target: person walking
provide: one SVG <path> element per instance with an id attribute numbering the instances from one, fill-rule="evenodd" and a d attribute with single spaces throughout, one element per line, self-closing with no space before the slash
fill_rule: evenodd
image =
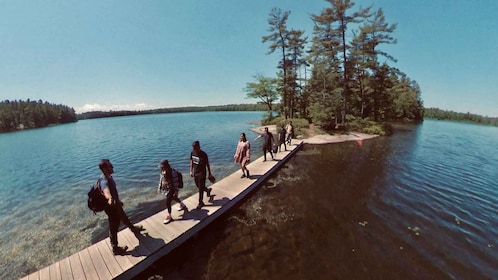
<path id="1" fill-rule="evenodd" d="M 264 129 L 264 133 L 258 136 L 253 140 L 255 141 L 261 138 L 263 138 L 263 143 L 262 150 L 263 148 L 264 161 L 266 161 L 266 153 L 269 152 L 273 161 L 274 157 L 272 150 L 273 142 L 273 135 L 270 131 L 269 133 L 268 127 L 265 127 Z"/>
<path id="2" fill-rule="evenodd" d="M 287 132 L 287 144 L 290 145 L 291 145 L 292 138 L 294 138 L 294 127 L 291 120 L 290 122 L 289 120 L 289 122 L 286 128 Z"/>
<path id="3" fill-rule="evenodd" d="M 101 181 L 101 187 L 104 195 L 107 200 L 107 204 L 104 210 L 108 217 L 109 229 L 109 235 L 110 241 L 114 255 L 125 255 L 128 248 L 127 246 L 122 247 L 118 246 L 118 240 L 117 235 L 120 223 L 123 222 L 133 233 L 137 234 L 144 230 L 143 226 L 139 225 L 135 226 L 130 221 L 123 209 L 123 204 L 120 200 L 115 181 L 112 176 L 114 172 L 113 166 L 109 159 L 102 159 L 99 164 L 99 167 L 104 177 Z"/>
<path id="4" fill-rule="evenodd" d="M 281 147 L 283 143 L 284 146 L 285 151 L 287 151 L 286 144 L 287 139 L 286 138 L 286 130 L 283 123 L 282 122 L 278 131 L 278 141 L 279 151 L 282 152 Z"/>
<path id="5" fill-rule="evenodd" d="M 201 151 L 200 142 L 195 140 L 192 145 L 192 150 L 190 156 L 190 176 L 193 177 L 199 193 L 199 202 L 196 209 L 200 209 L 205 205 L 203 201 L 204 192 L 206 192 L 208 197 L 211 199 L 211 193 L 212 189 L 206 187 L 206 175 L 208 174 L 210 181 L 214 181 L 214 178 L 211 172 L 208 156 L 202 149 Z M 205 173 L 207 168 L 208 173 Z"/>
<path id="6" fill-rule="evenodd" d="M 166 205 L 168 214 L 163 222 L 165 224 L 170 223 L 173 219 L 171 213 L 171 204 L 173 200 L 177 201 L 180 205 L 177 211 L 187 210 L 187 207 L 181 200 L 178 196 L 180 185 L 180 180 L 179 176 L 183 176 L 169 165 L 168 160 L 161 160 L 159 165 L 160 171 L 160 178 L 158 187 L 157 192 L 159 194 L 162 192 L 164 192 L 166 199 Z"/>
<path id="7" fill-rule="evenodd" d="M 239 164 L 243 173 L 244 174 L 240 177 L 242 178 L 246 178 L 244 177 L 250 178 L 250 174 L 248 169 L 247 169 L 246 165 L 250 160 L 250 143 L 251 142 L 247 141 L 245 133 L 241 133 L 240 136 L 234 156 L 235 162 Z"/>

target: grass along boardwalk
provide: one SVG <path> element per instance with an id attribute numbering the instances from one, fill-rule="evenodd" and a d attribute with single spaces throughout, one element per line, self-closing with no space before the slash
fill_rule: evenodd
<path id="1" fill-rule="evenodd" d="M 262 183 L 275 171 L 289 159 L 304 143 L 300 140 L 294 140 L 293 146 L 288 146 L 288 151 L 275 154 L 275 160 L 268 160 L 264 163 L 263 156 L 251 162 L 248 166 L 251 174 L 249 178 L 240 178 L 241 170 L 235 172 L 212 185 L 212 197 L 205 207 L 199 210 L 195 209 L 198 203 L 198 193 L 183 200 L 189 211 L 176 211 L 177 204 L 173 205 L 172 214 L 174 221 L 166 225 L 162 223 L 167 213 L 166 209 L 138 222 L 146 229 L 139 234 L 135 234 L 126 228 L 117 233 L 121 246 L 128 245 L 128 253 L 123 256 L 114 256 L 108 237 L 60 261 L 22 278 L 23 280 L 86 279 L 129 279 L 137 275 L 161 258 L 189 239 L 221 215 L 228 211 Z M 272 158 L 267 154 L 267 159 Z"/>

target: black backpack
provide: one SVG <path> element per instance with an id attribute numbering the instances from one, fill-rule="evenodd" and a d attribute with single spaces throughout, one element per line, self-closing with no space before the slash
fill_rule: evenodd
<path id="1" fill-rule="evenodd" d="M 172 172 L 173 186 L 179 189 L 183 188 L 184 184 L 183 183 L 183 178 L 182 173 L 174 169 L 172 169 Z"/>
<path id="2" fill-rule="evenodd" d="M 104 195 L 101 188 L 101 179 L 98 179 L 98 180 L 95 185 L 93 185 L 88 193 L 88 208 L 94 212 L 95 215 L 97 213 L 95 212 L 100 212 L 104 210 L 107 203 L 107 200 Z"/>

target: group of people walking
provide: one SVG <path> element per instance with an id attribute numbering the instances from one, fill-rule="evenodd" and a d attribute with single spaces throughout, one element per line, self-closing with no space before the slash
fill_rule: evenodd
<path id="1" fill-rule="evenodd" d="M 123 209 L 123 203 L 119 198 L 116 184 L 112 176 L 114 172 L 114 168 L 109 159 L 102 159 L 98 165 L 103 175 L 100 185 L 103 194 L 107 201 L 106 206 L 104 210 L 108 217 L 109 229 L 109 237 L 114 255 L 125 255 L 128 248 L 127 246 L 122 247 L 118 245 L 117 233 L 121 222 L 127 226 L 133 233 L 138 234 L 145 229 L 140 225 L 133 225 L 130 221 Z M 173 220 L 171 214 L 171 204 L 173 200 L 179 203 L 178 211 L 189 210 L 178 195 L 180 186 L 180 181 L 182 181 L 181 174 L 170 166 L 168 160 L 161 160 L 159 165 L 160 171 L 160 178 L 157 193 L 164 193 L 166 200 L 166 206 L 168 213 L 164 221 L 165 225 Z M 201 150 L 199 140 L 192 143 L 192 150 L 190 154 L 190 176 L 194 178 L 195 183 L 199 191 L 199 203 L 196 209 L 200 209 L 205 205 L 203 201 L 205 191 L 210 198 L 211 196 L 211 188 L 206 188 L 206 177 L 213 182 L 215 180 L 212 174 L 207 153 Z"/>
<path id="2" fill-rule="evenodd" d="M 144 230 L 143 226 L 132 224 L 123 209 L 123 203 L 119 198 L 116 183 L 111 175 L 114 173 L 114 167 L 109 159 L 102 159 L 98 165 L 103 175 L 100 185 L 103 194 L 107 201 L 106 206 L 104 210 L 108 217 L 110 241 L 114 255 L 121 255 L 126 254 L 128 247 L 126 246 L 122 247 L 118 245 L 117 233 L 121 222 L 127 226 L 133 233 L 138 234 Z M 192 143 L 192 150 L 190 154 L 190 176 L 194 178 L 195 183 L 198 190 L 198 204 L 196 209 L 201 209 L 204 205 L 204 191 L 211 200 L 211 188 L 206 187 L 206 179 L 209 179 L 212 183 L 216 180 L 212 174 L 208 156 L 206 152 L 201 149 L 199 140 Z M 166 200 L 166 208 L 168 213 L 163 222 L 164 224 L 168 224 L 173 220 L 171 215 L 172 207 L 172 201 L 177 201 L 179 204 L 178 211 L 188 211 L 187 207 L 179 197 L 179 189 L 182 181 L 181 174 L 169 165 L 168 160 L 162 159 L 159 166 L 160 172 L 160 177 L 157 192 L 159 194 L 164 193 Z M 250 178 L 250 172 L 246 165 L 250 162 L 250 143 L 247 139 L 245 133 L 241 133 L 234 156 L 235 163 L 239 163 L 243 174 L 241 178 Z M 278 132 L 279 136 L 278 145 L 281 151 L 281 144 L 287 150 L 286 145 L 290 145 L 293 137 L 294 129 L 291 121 L 285 129 L 283 123 Z M 266 161 L 266 153 L 270 152 L 272 159 L 274 158 L 272 150 L 274 141 L 272 134 L 266 126 L 264 133 L 258 136 L 255 140 L 262 138 L 264 139 L 263 145 L 264 161 Z"/>

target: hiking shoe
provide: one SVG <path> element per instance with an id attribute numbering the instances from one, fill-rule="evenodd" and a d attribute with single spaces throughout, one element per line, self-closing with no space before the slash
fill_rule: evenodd
<path id="1" fill-rule="evenodd" d="M 163 220 L 163 224 L 167 224 L 171 222 L 173 220 L 170 215 L 167 215 L 164 221 Z"/>
<path id="2" fill-rule="evenodd" d="M 181 205 L 177 208 L 177 211 L 187 210 L 187 206 L 186 205 L 182 203 L 183 204 L 179 204 Z"/>
<path id="3" fill-rule="evenodd" d="M 141 225 L 135 225 L 137 226 L 132 226 L 134 227 L 130 228 L 132 232 L 137 233 L 139 233 L 144 230 L 144 227 Z"/>
<path id="4" fill-rule="evenodd" d="M 128 248 L 127 246 L 122 247 L 116 246 L 114 246 L 112 250 L 113 250 L 113 254 L 116 255 L 125 255 Z"/>
<path id="5" fill-rule="evenodd" d="M 196 209 L 198 209 L 198 210 L 202 208 L 202 207 L 206 205 L 202 202 L 201 202 L 197 205 Z"/>

